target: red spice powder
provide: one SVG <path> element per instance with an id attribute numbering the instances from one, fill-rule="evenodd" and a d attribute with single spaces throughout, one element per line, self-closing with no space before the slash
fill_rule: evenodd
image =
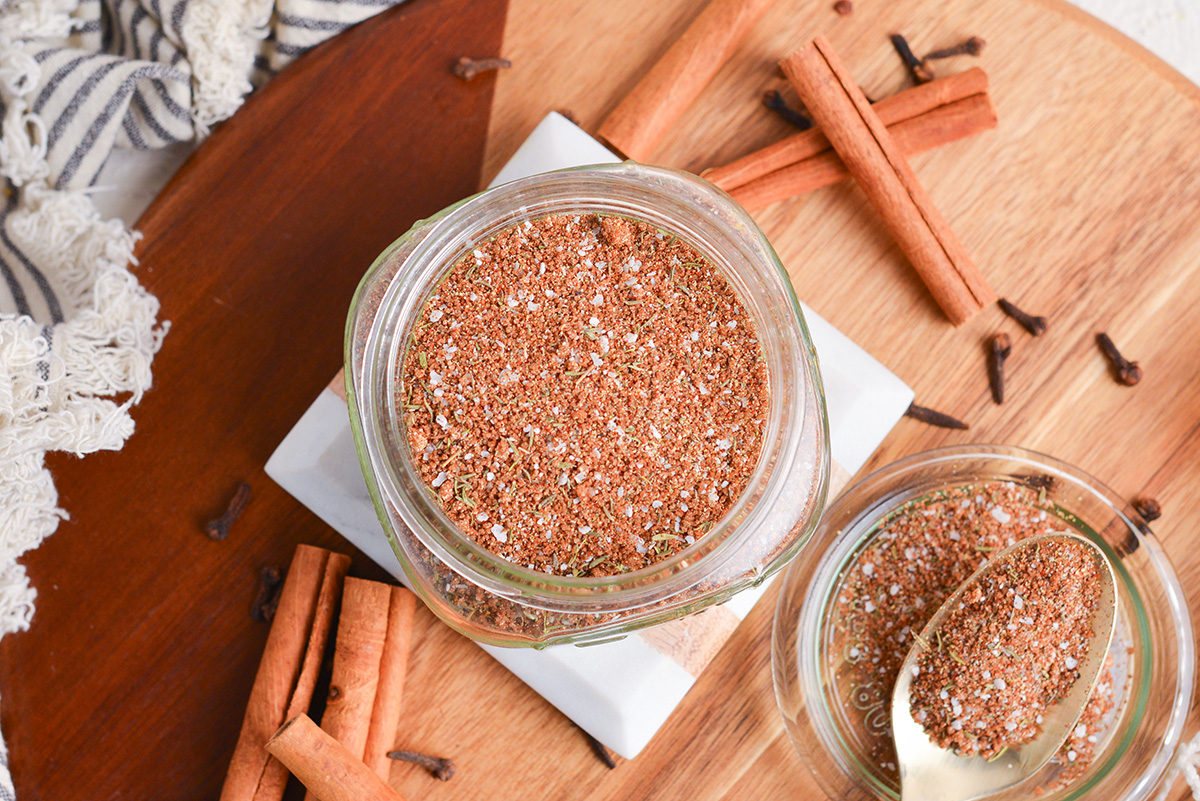
<path id="1" fill-rule="evenodd" d="M 844 569 L 830 612 L 832 628 L 828 648 L 831 675 L 842 703 L 842 713 L 865 756 L 898 782 L 889 714 L 893 689 L 902 663 L 921 630 L 944 601 L 994 553 L 1035 534 L 1069 530 L 1068 524 L 1053 513 L 1053 506 L 1039 489 L 1010 482 L 993 482 L 938 491 L 900 506 L 880 521 L 877 530 Z M 1105 735 L 1106 721 L 1119 696 L 1110 668 L 1105 667 L 1077 729 L 1054 760 L 1063 765 L 1054 784 L 1055 788 L 1085 773 Z"/>
<path id="2" fill-rule="evenodd" d="M 912 715 L 937 745 L 963 756 L 996 757 L 1008 748 L 1029 742 L 1040 735 L 1044 713 L 1070 690 L 1079 677 L 1078 666 L 1087 653 L 1093 633 L 1092 623 L 1100 596 L 1099 570 L 1090 550 L 1080 542 L 1050 540 L 1022 547 L 1007 555 L 1000 566 L 971 583 L 932 636 L 916 642 L 922 650 L 916 661 L 910 694 Z"/>
<path id="3" fill-rule="evenodd" d="M 689 244 L 642 222 L 613 217 L 552 215 L 510 227 L 460 260 L 424 306 L 402 366 L 404 422 L 420 475 L 439 497 L 448 516 L 477 544 L 514 562 L 549 573 L 582 576 L 608 575 L 639 569 L 680 551 L 708 532 L 743 492 L 760 454 L 768 405 L 768 378 L 757 333 L 738 295 L 720 271 Z"/>

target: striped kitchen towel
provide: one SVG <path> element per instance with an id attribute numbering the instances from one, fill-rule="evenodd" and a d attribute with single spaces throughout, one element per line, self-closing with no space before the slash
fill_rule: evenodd
<path id="1" fill-rule="evenodd" d="M 43 458 L 49 449 L 81 455 L 103 449 L 118 450 L 134 429 L 130 411 L 151 383 L 151 364 L 169 325 L 158 320 L 159 305 L 128 270 L 137 236 L 119 220 L 103 220 L 86 194 L 113 148 L 153 149 L 199 137 L 237 110 L 249 92 L 312 47 L 401 0 L 0 0 L 0 246 L 0 636 L 29 627 L 35 595 L 17 558 L 49 536 L 65 516 Z M 5 745 L 0 737 L 0 801 L 14 798 Z"/>

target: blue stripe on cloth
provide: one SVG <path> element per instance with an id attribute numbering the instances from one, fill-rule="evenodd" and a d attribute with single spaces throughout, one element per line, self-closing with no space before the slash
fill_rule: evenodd
<path id="1" fill-rule="evenodd" d="M 159 26 L 153 33 L 149 45 L 149 59 L 156 62 L 161 60 L 160 53 L 161 42 L 165 39 L 165 34 L 161 27 L 161 22 Z"/>
<path id="2" fill-rule="evenodd" d="M 185 11 L 187 6 L 187 2 L 177 2 L 171 12 L 171 25 L 174 30 L 179 41 L 182 41 L 182 24 Z"/>
<path id="3" fill-rule="evenodd" d="M 317 45 L 300 46 L 277 42 L 275 45 L 275 51 L 281 55 L 298 56 L 302 55 Z"/>
<path id="4" fill-rule="evenodd" d="M 137 150 L 147 150 L 151 149 L 150 145 L 144 140 L 138 125 L 132 115 L 126 114 L 122 122 L 122 127 L 133 148 Z"/>
<path id="5" fill-rule="evenodd" d="M 358 23 L 358 21 L 347 21 L 316 19 L 279 13 L 276 20 L 283 26 L 306 30 L 339 32 Z"/>
<path id="6" fill-rule="evenodd" d="M 31 316 L 31 310 L 27 298 L 21 285 L 10 267 L 3 258 L 0 258 L 0 275 L 2 275 L 15 304 L 17 314 L 24 316 Z"/>
<path id="7" fill-rule="evenodd" d="M 138 38 L 138 27 L 144 20 L 149 19 L 149 14 L 141 5 L 135 7 L 130 19 L 128 26 L 130 33 L 130 43 L 132 46 L 132 56 L 137 59 L 144 58 L 144 53 L 140 45 Z"/>
<path id="8" fill-rule="evenodd" d="M 54 338 L 54 326 L 50 325 L 45 325 L 42 329 L 42 335 L 45 341 L 47 355 L 51 352 Z M 40 360 L 37 365 L 40 376 L 44 382 L 49 382 L 50 378 L 50 365 L 48 361 L 44 360 Z M 1 796 L 0 801 L 4 801 Z"/>
<path id="9" fill-rule="evenodd" d="M 132 103 L 141 116 L 146 126 L 165 143 L 180 141 L 179 137 L 164 129 L 147 103 L 140 89 L 133 93 Z M 159 82 L 155 81 L 154 85 L 159 86 Z"/>
<path id="10" fill-rule="evenodd" d="M 191 113 L 189 109 L 181 105 L 172 98 L 168 90 L 162 81 L 154 80 L 153 85 L 165 108 L 173 116 L 191 123 Z M 190 86 L 190 81 L 180 72 L 179 77 L 179 83 Z"/>
<path id="11" fill-rule="evenodd" d="M 6 218 L 16 207 L 18 198 L 15 192 L 9 198 L 4 214 L 4 219 L 0 220 L 0 241 L 16 258 L 34 280 L 47 306 L 52 322 L 56 324 L 62 322 L 64 318 L 61 306 L 57 297 L 46 277 L 12 241 L 7 232 Z"/>

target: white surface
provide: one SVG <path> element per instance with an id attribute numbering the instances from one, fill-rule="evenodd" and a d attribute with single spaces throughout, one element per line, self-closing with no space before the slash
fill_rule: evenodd
<path id="1" fill-rule="evenodd" d="M 195 143 L 187 142 L 173 145 L 163 149 L 142 151 L 114 148 L 100 173 L 96 182 L 88 191 L 96 207 L 105 219 L 119 218 L 132 228 L 141 215 L 195 148 Z"/>

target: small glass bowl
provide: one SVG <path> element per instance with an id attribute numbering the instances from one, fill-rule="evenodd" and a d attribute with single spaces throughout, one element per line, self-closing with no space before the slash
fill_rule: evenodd
<path id="1" fill-rule="evenodd" d="M 1118 628 L 1113 649 L 1117 707 L 1108 716 L 1090 768 L 1067 784 L 1056 787 L 1057 764 L 1050 763 L 1028 782 L 993 798 L 1028 798 L 1035 791 L 1041 799 L 1097 798 L 1127 801 L 1149 797 L 1161 781 L 1175 753 L 1188 712 L 1193 684 L 1193 633 L 1185 598 L 1176 576 L 1154 535 L 1132 507 L 1093 477 L 1056 459 L 1009 446 L 964 446 L 923 452 L 886 466 L 851 487 L 827 509 L 808 551 L 785 574 L 773 626 L 773 673 L 778 704 L 795 747 L 823 790 L 836 799 L 898 799 L 896 776 L 870 756 L 869 745 L 890 734 L 889 705 L 872 695 L 875 708 L 865 708 L 867 694 L 839 692 L 835 675 L 839 648 L 831 612 L 845 573 L 880 529 L 880 522 L 900 506 L 943 490 L 994 482 L 1011 482 L 1041 489 L 1055 516 L 1056 528 L 1069 527 L 1098 543 L 1112 561 L 1118 584 Z"/>
<path id="2" fill-rule="evenodd" d="M 760 583 L 787 563 L 809 539 L 826 500 L 830 460 L 824 396 L 809 334 L 787 276 L 769 242 L 747 214 L 729 196 L 689 173 L 629 163 L 540 174 L 496 187 L 419 222 L 376 260 L 362 281 L 352 304 L 346 335 L 346 377 L 352 428 L 363 471 L 380 521 L 414 591 L 447 624 L 472 639 L 496 645 L 542 647 L 551 643 L 592 643 L 698 611 Z M 598 578 L 549 575 L 506 560 L 476 545 L 450 520 L 416 468 L 395 399 L 406 396 L 401 364 L 423 305 L 455 263 L 482 242 L 523 221 L 553 214 L 606 214 L 644 221 L 687 242 L 723 270 L 756 325 L 767 368 L 770 396 L 762 454 L 745 490 L 723 518 L 692 546 L 660 562 L 630 573 Z"/>

